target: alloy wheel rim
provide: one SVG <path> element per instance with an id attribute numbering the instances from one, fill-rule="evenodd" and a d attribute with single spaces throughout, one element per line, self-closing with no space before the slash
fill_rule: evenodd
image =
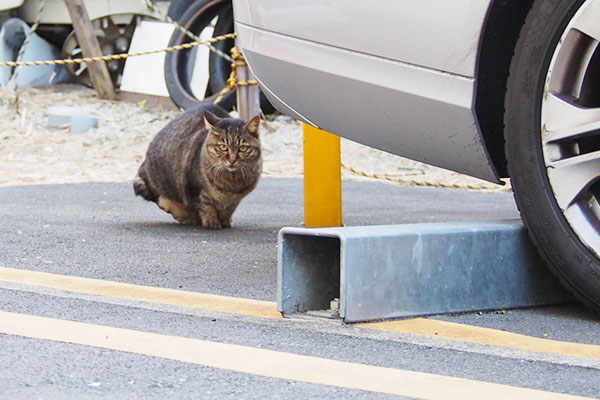
<path id="1" fill-rule="evenodd" d="M 600 0 L 586 0 L 570 20 L 557 45 L 548 71 L 542 104 L 541 121 L 541 141 L 547 175 L 556 201 L 568 223 L 584 245 L 599 257 L 600 253 L 600 22 Z"/>

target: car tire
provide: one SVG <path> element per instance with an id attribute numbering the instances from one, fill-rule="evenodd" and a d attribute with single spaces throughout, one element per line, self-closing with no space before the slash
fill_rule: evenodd
<path id="1" fill-rule="evenodd" d="M 208 90 L 212 93 L 218 93 L 226 84 L 231 72 L 231 63 L 227 60 L 212 51 L 209 56 L 209 77 Z M 234 25 L 232 8 L 230 6 L 224 10 L 217 21 L 214 28 L 214 36 L 219 36 L 234 32 Z M 229 40 L 220 41 L 214 44 L 214 47 L 223 52 L 229 54 L 230 50 L 235 44 L 234 39 L 227 39 Z"/>
<path id="2" fill-rule="evenodd" d="M 167 15 L 173 20 L 178 21 L 184 13 L 189 7 L 193 2 L 195 0 L 171 0 L 169 6 Z"/>
<path id="3" fill-rule="evenodd" d="M 171 98 L 178 106 L 186 109 L 194 106 L 203 101 L 214 101 L 225 86 L 231 72 L 231 63 L 212 51 L 209 56 L 209 79 L 207 89 L 205 93 L 205 99 L 199 99 L 194 95 L 189 83 L 191 78 L 191 68 L 188 63 L 193 59 L 193 54 L 189 51 L 167 53 L 165 60 L 165 78 Z M 233 12 L 230 0 L 197 0 L 188 7 L 179 20 L 180 25 L 197 35 L 218 15 L 213 36 L 220 36 L 234 31 Z M 170 39 L 169 46 L 179 45 L 191 41 L 189 37 L 177 29 Z M 227 54 L 235 44 L 233 38 L 214 43 L 214 47 Z M 228 93 L 219 104 L 228 111 L 234 107 L 236 100 L 235 93 Z M 276 111 L 264 95 L 260 92 L 260 105 L 263 112 L 267 114 Z"/>
<path id="4" fill-rule="evenodd" d="M 185 109 L 192 107 L 203 101 L 214 102 L 220 93 L 209 90 L 211 86 L 209 83 L 204 99 L 198 99 L 194 94 L 190 84 L 192 75 L 192 67 L 191 62 L 194 58 L 194 50 L 181 50 L 167 53 L 165 57 L 165 82 L 171 98 L 176 105 Z M 196 0 L 185 11 L 177 23 L 197 36 L 212 22 L 215 17 L 220 16 L 227 8 L 231 9 L 231 2 L 222 0 Z M 173 46 L 191 42 L 192 39 L 176 28 L 170 39 L 169 46 Z M 235 93 L 227 93 L 218 104 L 227 110 L 231 110 L 235 103 Z M 226 66 L 230 68 L 228 62 Z"/>
<path id="5" fill-rule="evenodd" d="M 231 66 L 229 62 L 212 51 L 209 57 L 209 91 L 212 93 L 218 93 L 226 84 L 231 72 Z M 231 7 L 221 14 L 215 25 L 214 36 L 224 35 L 234 31 L 233 11 Z M 264 114 L 269 114 L 275 112 L 275 109 L 263 93 L 260 91 L 260 107 Z M 219 50 L 227 53 L 235 44 L 233 40 L 226 40 L 215 43 L 215 47 Z"/>
<path id="6" fill-rule="evenodd" d="M 535 245 L 554 273 L 568 290 L 593 310 L 600 312 L 600 93 L 600 29 L 596 28 L 600 19 L 600 5 L 590 0 L 535 0 L 521 31 L 511 64 L 505 100 L 505 129 L 506 151 L 513 189 L 525 225 Z"/>

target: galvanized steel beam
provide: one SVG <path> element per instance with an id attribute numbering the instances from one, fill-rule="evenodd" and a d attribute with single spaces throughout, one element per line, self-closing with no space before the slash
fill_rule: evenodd
<path id="1" fill-rule="evenodd" d="M 329 309 L 331 299 L 339 298 L 339 316 L 347 322 L 367 321 L 425 315 L 515 308 L 571 302 L 570 297 L 545 267 L 531 244 L 520 221 L 501 221 L 486 223 L 442 223 L 313 229 L 303 228 L 283 228 L 279 234 L 278 287 L 278 306 L 283 315 Z"/>

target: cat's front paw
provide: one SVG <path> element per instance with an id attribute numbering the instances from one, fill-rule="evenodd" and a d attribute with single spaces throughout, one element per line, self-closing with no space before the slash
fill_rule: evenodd
<path id="1" fill-rule="evenodd" d="M 176 219 L 180 224 L 185 225 L 200 225 L 201 223 L 201 218 L 198 216 L 194 216 L 196 217 L 177 218 Z"/>
<path id="2" fill-rule="evenodd" d="M 223 226 L 217 217 L 209 216 L 211 217 L 205 216 L 202 219 L 202 225 L 204 228 L 216 230 L 217 229 L 222 229 Z"/>
<path id="3" fill-rule="evenodd" d="M 221 222 L 221 227 L 224 228 L 231 228 L 233 223 L 232 219 L 230 218 L 223 218 L 219 221 Z"/>

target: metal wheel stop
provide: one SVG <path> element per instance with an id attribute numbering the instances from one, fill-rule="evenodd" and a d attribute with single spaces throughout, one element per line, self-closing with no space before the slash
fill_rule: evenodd
<path id="1" fill-rule="evenodd" d="M 368 321 L 438 314 L 519 308 L 572 302 L 572 298 L 552 275 L 536 253 L 520 221 L 506 221 L 470 223 L 437 223 L 331 228 L 283 228 L 279 233 L 278 276 L 278 309 L 285 315 L 323 311 L 328 316 L 338 315 L 346 322 Z"/>

